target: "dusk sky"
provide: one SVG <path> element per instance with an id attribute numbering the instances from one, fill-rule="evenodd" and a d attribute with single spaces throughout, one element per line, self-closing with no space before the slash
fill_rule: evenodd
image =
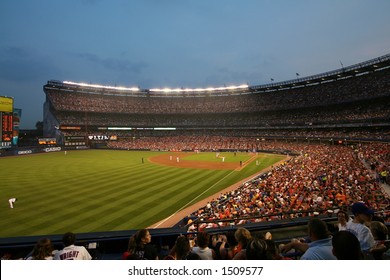
<path id="1" fill-rule="evenodd" d="M 43 104 L 46 99 L 42 87 L 49 79 L 69 81 L 143 88 L 185 87 L 189 88 L 245 84 L 254 85 L 269 83 L 271 78 L 276 82 L 295 78 L 297 72 L 302 77 L 337 69 L 342 65 L 347 66 L 390 53 L 390 0 L 332 0 L 328 1 L 306 0 L 147 0 L 0 0 L 0 96 L 14 96 L 15 107 L 22 109 L 21 128 L 35 128 L 35 122 L 43 120 Z"/>

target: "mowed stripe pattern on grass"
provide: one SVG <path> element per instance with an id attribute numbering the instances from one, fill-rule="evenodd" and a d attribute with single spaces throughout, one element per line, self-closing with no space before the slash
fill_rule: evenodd
<path id="1" fill-rule="evenodd" d="M 170 215 L 213 185 L 213 189 L 208 190 L 197 201 L 259 171 L 264 166 L 256 166 L 253 162 L 240 172 L 234 172 L 227 170 L 213 170 L 178 168 L 156 165 L 147 161 L 148 157 L 159 154 L 155 152 L 138 152 L 103 150 L 90 150 L 86 151 L 68 151 L 65 156 L 64 152 L 4 158 L 0 159 L 1 184 L 0 225 L 0 237 L 23 236 L 54 234 L 61 234 L 67 231 L 85 232 L 121 230 L 144 228 Z M 261 160 L 265 164 L 277 162 L 281 157 L 267 156 Z M 18 198 L 14 209 L 9 209 L 8 200 L 11 196 Z M 143 157 L 145 163 L 140 162 Z"/>

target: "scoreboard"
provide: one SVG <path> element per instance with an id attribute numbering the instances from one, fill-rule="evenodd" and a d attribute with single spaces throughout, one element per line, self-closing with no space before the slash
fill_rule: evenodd
<path id="1" fill-rule="evenodd" d="M 0 96 L 0 148 L 10 147 L 12 143 L 13 135 L 13 98 L 8 97 Z"/>
<path id="2" fill-rule="evenodd" d="M 0 139 L 1 145 L 2 147 L 11 146 L 13 135 L 13 114 L 11 113 L 0 112 L 0 125 L 1 123 Z"/>

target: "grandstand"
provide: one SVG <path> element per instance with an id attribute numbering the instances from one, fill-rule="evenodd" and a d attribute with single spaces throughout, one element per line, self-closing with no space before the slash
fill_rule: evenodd
<path id="1" fill-rule="evenodd" d="M 69 82 L 49 81 L 44 87 L 46 98 L 44 113 L 44 130 L 47 137 L 58 137 L 57 142 L 72 145 L 71 137 L 84 137 L 84 142 L 88 142 L 87 136 L 94 135 L 117 136 L 120 141 L 130 137 L 197 135 L 236 136 L 270 138 L 284 138 L 305 137 L 317 138 L 389 139 L 390 102 L 389 97 L 390 82 L 389 78 L 390 54 L 363 63 L 321 74 L 284 82 L 264 85 L 197 89 L 146 89 L 100 86 Z M 94 144 L 96 137 L 88 144 Z"/>
<path id="2" fill-rule="evenodd" d="M 390 206 L 388 185 L 390 176 L 380 177 L 381 172 L 390 170 L 390 54 L 361 63 L 321 74 L 266 85 L 189 89 L 146 89 L 106 86 L 51 80 L 43 87 L 46 97 L 44 108 L 44 132 L 46 137 L 53 138 L 66 149 L 93 148 L 176 151 L 264 151 L 294 155 L 291 160 L 243 184 L 236 190 L 226 193 L 193 211 L 184 221 L 190 220 L 194 223 L 177 227 L 152 230 L 152 235 L 157 237 L 155 243 L 172 245 L 173 238 L 179 234 L 187 234 L 188 226 L 195 226 L 195 230 L 207 230 L 213 233 L 234 229 L 244 225 L 254 232 L 268 230 L 281 240 L 302 233 L 301 226 L 306 224 L 309 218 L 318 215 L 329 222 L 335 222 L 334 211 L 350 207 L 354 202 L 363 200 L 388 222 Z M 98 234 L 87 233 L 81 236 L 85 243 L 98 241 L 107 253 L 122 251 L 128 237 L 135 229 L 129 231 Z M 24 241 L 24 246 L 33 244 L 30 239 Z M 51 236 L 52 240 L 59 242 L 59 236 Z"/>

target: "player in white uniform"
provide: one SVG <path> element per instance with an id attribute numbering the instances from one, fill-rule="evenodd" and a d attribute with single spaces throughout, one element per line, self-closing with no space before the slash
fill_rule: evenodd
<path id="1" fill-rule="evenodd" d="M 62 240 L 65 247 L 61 250 L 56 253 L 54 257 L 54 260 L 91 260 L 92 258 L 86 248 L 82 246 L 78 246 L 74 245 L 75 241 L 75 234 L 70 232 L 66 233 L 65 233 Z"/>
<path id="2" fill-rule="evenodd" d="M 10 208 L 14 208 L 13 205 L 16 201 L 18 199 L 14 198 L 11 198 L 7 201 L 9 201 L 9 204 Z"/>

